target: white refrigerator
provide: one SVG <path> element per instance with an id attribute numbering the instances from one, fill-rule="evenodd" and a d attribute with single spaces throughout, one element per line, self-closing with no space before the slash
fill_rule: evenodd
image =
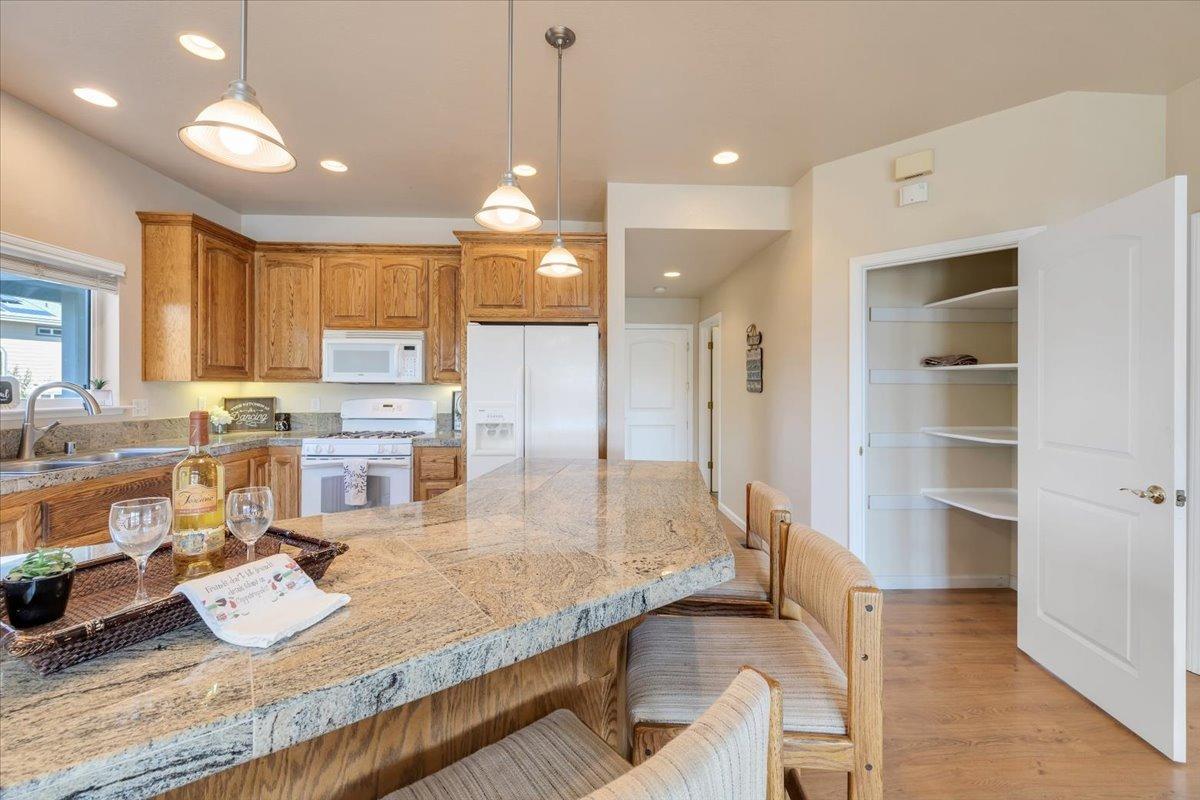
<path id="1" fill-rule="evenodd" d="M 478 477 L 519 457 L 597 458 L 598 452 L 598 395 L 599 337 L 597 325 L 511 325 L 470 323 L 467 334 L 466 436 L 467 450 L 467 479 Z"/>

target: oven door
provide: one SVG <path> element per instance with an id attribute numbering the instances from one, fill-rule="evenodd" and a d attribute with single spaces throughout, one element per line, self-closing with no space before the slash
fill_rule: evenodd
<path id="1" fill-rule="evenodd" d="M 367 481 L 367 503 L 363 505 L 346 505 L 343 475 L 343 459 L 336 457 L 306 457 L 301 460 L 301 516 L 307 516 L 402 504 L 411 501 L 411 456 L 368 460 Z"/>

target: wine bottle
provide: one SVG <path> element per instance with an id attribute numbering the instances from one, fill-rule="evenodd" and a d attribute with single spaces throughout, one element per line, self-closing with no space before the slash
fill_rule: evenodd
<path id="1" fill-rule="evenodd" d="M 187 580 L 223 569 L 225 565 L 224 550 L 226 536 L 225 525 L 225 505 L 224 466 L 206 449 L 209 442 L 209 414 L 203 411 L 194 411 L 189 414 L 189 453 L 173 470 L 173 506 L 172 553 L 176 580 Z"/>

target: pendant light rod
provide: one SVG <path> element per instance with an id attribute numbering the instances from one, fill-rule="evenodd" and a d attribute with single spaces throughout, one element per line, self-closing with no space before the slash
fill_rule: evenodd
<path id="1" fill-rule="evenodd" d="M 513 165 L 513 95 L 514 73 L 514 0 L 508 0 L 508 28 L 507 53 L 507 173 L 511 174 Z"/>
<path id="2" fill-rule="evenodd" d="M 556 200 L 557 234 L 561 239 L 562 229 L 562 135 L 563 101 L 562 83 L 563 67 L 563 47 L 556 47 L 557 53 L 557 97 L 556 168 Z"/>
<path id="3" fill-rule="evenodd" d="M 241 36 L 240 75 L 240 79 L 244 84 L 247 74 L 247 58 L 248 0 L 241 0 Z"/>

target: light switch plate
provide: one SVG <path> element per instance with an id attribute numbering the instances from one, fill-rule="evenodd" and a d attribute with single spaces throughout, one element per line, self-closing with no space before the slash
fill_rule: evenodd
<path id="1" fill-rule="evenodd" d="M 925 180 L 920 182 L 906 185 L 901 187 L 899 205 L 904 206 L 928 201 L 928 184 Z"/>
<path id="2" fill-rule="evenodd" d="M 320 411 L 321 407 L 321 402 L 319 397 L 310 398 L 310 411 Z"/>
<path id="3" fill-rule="evenodd" d="M 148 415 L 148 399 L 133 399 L 131 402 L 131 417 L 144 417 Z"/>

